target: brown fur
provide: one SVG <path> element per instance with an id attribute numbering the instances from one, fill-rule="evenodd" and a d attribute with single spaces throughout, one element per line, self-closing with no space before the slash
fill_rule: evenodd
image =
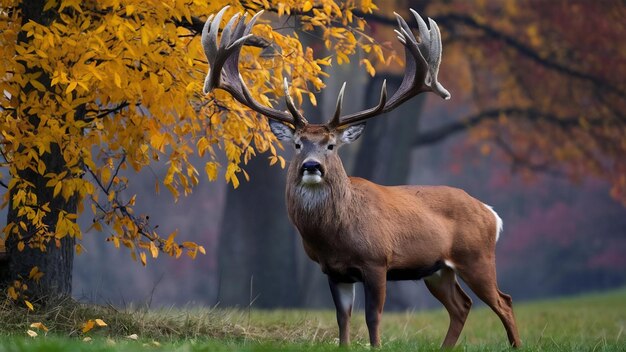
<path id="1" fill-rule="evenodd" d="M 327 150 L 327 144 L 338 143 L 340 131 L 332 131 L 324 126 L 308 125 L 294 133 L 293 140 L 302 145 L 289 167 L 286 194 L 289 217 L 302 236 L 305 251 L 329 277 L 334 299 L 338 299 L 333 284 L 344 282 L 363 281 L 366 293 L 366 317 L 372 346 L 380 345 L 378 327 L 384 303 L 386 279 L 419 279 L 424 276 L 428 289 L 443 303 L 450 315 L 450 327 L 442 346 L 451 347 L 456 343 L 472 303 L 456 281 L 456 273 L 460 275 L 472 290 L 498 314 L 504 323 L 511 345 L 520 345 L 509 296 L 498 291 L 495 273 L 495 251 L 497 224 L 494 215 L 485 205 L 462 190 L 443 186 L 381 186 L 361 178 L 347 176 L 338 154 Z M 301 164 L 312 157 L 319 161 L 324 172 L 323 181 L 319 184 L 310 185 L 301 183 Z M 348 328 L 350 312 L 337 303 L 341 344 L 349 344 Z"/>

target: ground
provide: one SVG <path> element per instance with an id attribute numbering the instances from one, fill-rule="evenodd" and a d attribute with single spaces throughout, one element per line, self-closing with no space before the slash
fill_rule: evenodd
<path id="1" fill-rule="evenodd" d="M 50 308 L 36 307 L 34 312 L 6 303 L 0 307 L 0 351 L 123 351 L 132 350 L 159 351 L 338 351 L 334 312 L 310 310 L 279 310 L 275 311 L 195 308 L 150 310 L 139 308 L 119 309 L 78 304 L 66 300 Z M 626 289 L 609 292 L 535 302 L 515 303 L 515 310 L 524 346 L 523 351 L 626 351 Z M 442 309 L 424 312 L 384 313 L 382 327 L 383 351 L 438 351 L 448 324 L 447 314 Z M 469 351 L 501 351 L 507 349 L 506 334 L 497 317 L 485 307 L 477 307 L 471 312 L 456 350 Z M 369 351 L 363 313 L 358 311 L 354 314 L 352 327 L 353 351 Z M 82 325 L 90 319 L 102 319 L 107 325 L 82 333 Z M 48 328 L 47 332 L 30 324 L 40 322 Z M 29 337 L 27 330 L 35 332 L 37 337 Z"/>

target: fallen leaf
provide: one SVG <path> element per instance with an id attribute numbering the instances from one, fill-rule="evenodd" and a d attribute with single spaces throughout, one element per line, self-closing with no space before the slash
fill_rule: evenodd
<path id="1" fill-rule="evenodd" d="M 92 340 L 92 338 L 90 337 L 86 337 L 81 341 L 86 342 L 91 342 Z"/>
<path id="2" fill-rule="evenodd" d="M 30 325 L 31 328 L 34 328 L 48 332 L 49 329 L 42 323 L 40 322 L 35 322 Z"/>
<path id="3" fill-rule="evenodd" d="M 95 322 L 91 319 L 85 323 L 82 328 L 82 332 L 85 333 L 91 330 L 95 326 Z"/>
<path id="4" fill-rule="evenodd" d="M 136 334 L 132 334 L 126 337 L 126 338 L 134 340 L 137 340 L 138 339 L 138 335 Z"/>
<path id="5" fill-rule="evenodd" d="M 99 327 L 103 327 L 108 325 L 101 319 L 95 319 L 95 324 Z"/>
<path id="6" fill-rule="evenodd" d="M 28 331 L 27 329 L 27 333 L 30 337 L 34 338 L 38 336 L 38 334 L 34 331 L 29 329 Z"/>

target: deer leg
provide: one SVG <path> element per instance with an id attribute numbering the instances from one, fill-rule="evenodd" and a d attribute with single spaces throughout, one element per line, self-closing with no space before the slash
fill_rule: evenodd
<path id="1" fill-rule="evenodd" d="M 454 347 L 464 326 L 468 314 L 472 305 L 472 300 L 462 289 L 457 281 L 455 272 L 451 268 L 445 267 L 436 274 L 425 279 L 425 283 L 430 292 L 444 305 L 449 314 L 450 324 L 446 335 L 441 348 L 449 348 Z"/>
<path id="2" fill-rule="evenodd" d="M 342 283 L 334 281 L 329 277 L 329 284 L 332 296 L 336 309 L 336 313 L 339 330 L 340 346 L 348 346 L 350 343 L 350 319 L 351 317 L 355 294 L 354 289 L 356 284 L 352 283 Z"/>
<path id="3" fill-rule="evenodd" d="M 379 327 L 385 301 L 386 289 L 386 270 L 384 269 L 376 269 L 363 273 L 363 281 L 365 297 L 365 306 L 366 322 L 368 329 L 370 340 L 370 345 L 373 347 L 380 347 L 380 340 Z"/>
<path id="4" fill-rule="evenodd" d="M 474 262 L 470 267 L 463 269 L 457 269 L 461 277 L 476 295 L 490 307 L 499 317 L 505 327 L 510 344 L 514 347 L 520 347 L 521 343 L 513 311 L 511 296 L 503 293 L 498 289 L 496 277 L 495 259 L 487 260 Z"/>

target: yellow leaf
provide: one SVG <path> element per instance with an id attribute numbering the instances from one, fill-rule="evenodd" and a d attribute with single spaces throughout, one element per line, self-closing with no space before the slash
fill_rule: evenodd
<path id="1" fill-rule="evenodd" d="M 30 270 L 29 275 L 29 279 L 33 279 L 36 275 L 38 272 L 38 266 L 35 266 Z"/>
<path id="2" fill-rule="evenodd" d="M 37 169 L 39 174 L 44 176 L 46 169 L 45 163 L 41 160 L 38 160 L 38 165 Z"/>
<path id="3" fill-rule="evenodd" d="M 85 333 L 93 329 L 95 325 L 95 323 L 94 321 L 90 319 L 84 325 L 83 323 L 82 332 Z"/>
<path id="4" fill-rule="evenodd" d="M 46 332 L 49 330 L 43 323 L 39 322 L 35 322 L 30 325 L 31 328 L 34 328 L 45 331 Z"/>
<path id="5" fill-rule="evenodd" d="M 35 79 L 31 80 L 30 81 L 31 85 L 36 89 L 40 91 L 45 91 L 46 89 L 44 85 Z"/>
<path id="6" fill-rule="evenodd" d="M 314 5 L 310 2 L 312 1 L 305 1 L 305 3 L 303 5 L 302 10 L 303 12 L 307 12 L 311 10 L 313 6 Z"/>
<path id="7" fill-rule="evenodd" d="M 59 182 L 55 185 L 53 193 L 53 197 L 55 197 L 61 192 L 62 188 L 62 182 Z"/>
<path id="8" fill-rule="evenodd" d="M 17 245 L 18 251 L 22 252 L 24 250 L 25 246 L 24 242 L 23 241 L 19 241 Z"/>
<path id="9" fill-rule="evenodd" d="M 101 319 L 95 319 L 95 324 L 99 327 L 104 327 L 108 325 Z"/>
<path id="10" fill-rule="evenodd" d="M 34 307 L 33 307 L 32 303 L 28 302 L 30 301 L 24 300 L 25 305 L 27 306 L 30 311 L 34 311 Z"/>
<path id="11" fill-rule="evenodd" d="M 147 262 L 146 260 L 146 256 L 145 252 L 141 252 L 140 255 L 140 259 L 143 266 L 146 266 Z"/>
<path id="12" fill-rule="evenodd" d="M 193 249 L 198 247 L 198 245 L 196 243 L 188 241 L 184 241 L 182 244 L 183 247 Z"/>
<path id="13" fill-rule="evenodd" d="M 46 11 L 50 9 L 55 6 L 56 6 L 57 3 L 56 0 L 47 0 L 43 8 L 43 11 Z"/>
<path id="14" fill-rule="evenodd" d="M 77 86 L 78 83 L 75 81 L 73 81 L 69 83 L 68 87 L 67 87 L 65 92 L 66 94 L 70 94 Z"/>
<path id="15" fill-rule="evenodd" d="M 205 165 L 205 171 L 210 181 L 215 181 L 217 178 L 218 168 L 218 164 L 215 162 L 207 162 Z"/>
<path id="16" fill-rule="evenodd" d="M 169 234 L 167 241 L 166 239 L 166 247 L 167 247 L 171 246 L 174 242 L 174 240 L 177 235 L 177 231 L 175 231 Z"/>
<path id="17" fill-rule="evenodd" d="M 317 101 L 315 95 L 311 92 L 309 92 L 308 97 L 309 95 L 309 100 L 310 100 L 312 105 L 315 106 L 317 106 Z"/>
<path id="18" fill-rule="evenodd" d="M 367 59 L 362 59 L 361 62 L 365 67 L 366 71 L 373 77 L 375 74 L 376 73 L 374 68 L 370 61 Z"/>
<path id="19" fill-rule="evenodd" d="M 111 169 L 107 167 L 104 167 L 101 171 L 101 179 L 104 184 L 106 184 L 110 181 L 111 177 Z"/>
<path id="20" fill-rule="evenodd" d="M 30 337 L 34 338 L 38 336 L 38 334 L 34 331 L 29 329 L 28 331 L 27 329 L 27 333 Z"/>
<path id="21" fill-rule="evenodd" d="M 114 72 L 114 81 L 115 85 L 119 88 L 121 88 L 121 79 L 120 75 L 116 72 Z"/>
<path id="22" fill-rule="evenodd" d="M 155 242 L 150 242 L 150 251 L 153 258 L 157 258 L 158 256 L 158 249 L 154 243 Z"/>
<path id="23" fill-rule="evenodd" d="M 7 291 L 11 299 L 16 300 L 18 299 L 18 295 L 14 287 L 10 286 Z"/>

